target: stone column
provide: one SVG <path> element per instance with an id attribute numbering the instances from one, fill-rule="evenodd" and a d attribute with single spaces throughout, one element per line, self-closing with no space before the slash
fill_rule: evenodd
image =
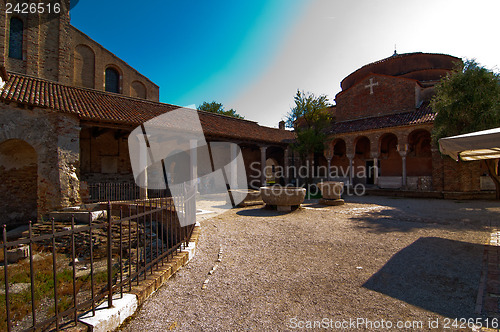
<path id="1" fill-rule="evenodd" d="M 349 160 L 349 185 L 352 186 L 353 186 L 353 164 L 354 154 L 348 154 L 346 155 Z"/>
<path id="2" fill-rule="evenodd" d="M 372 156 L 374 164 L 374 170 L 373 168 L 374 174 L 374 184 L 377 185 L 378 185 L 378 171 L 379 173 L 378 164 L 378 160 L 379 154 L 377 153 L 372 153 Z"/>
<path id="3" fill-rule="evenodd" d="M 265 186 L 266 184 L 266 176 L 265 172 L 266 160 L 266 151 L 267 147 L 266 146 L 262 146 L 260 147 L 261 157 L 261 186 Z"/>
<path id="4" fill-rule="evenodd" d="M 140 185 L 140 199 L 148 199 L 148 183 L 147 168 L 144 168 L 144 171 L 139 175 L 138 180 L 138 181 Z"/>
<path id="5" fill-rule="evenodd" d="M 331 164 L 331 160 L 333 156 L 333 152 L 331 150 L 327 150 L 324 152 L 324 156 L 327 161 L 327 181 L 329 181 L 331 180 L 330 173 Z"/>
<path id="6" fill-rule="evenodd" d="M 409 145 L 405 144 L 403 149 L 399 148 L 399 153 L 402 159 L 402 187 L 405 188 L 406 188 L 407 182 L 407 178 L 406 161 L 407 149 L 408 151 L 408 146 Z"/>
<path id="7" fill-rule="evenodd" d="M 198 141 L 193 139 L 192 138 L 189 142 L 190 148 L 190 182 L 191 186 L 195 186 L 196 187 L 196 191 L 198 191 L 197 178 L 198 178 L 197 167 L 197 153 Z"/>
<path id="8" fill-rule="evenodd" d="M 283 174 L 284 176 L 285 184 L 288 184 L 289 180 L 289 174 L 288 170 L 289 166 L 289 149 L 288 147 L 284 149 L 284 166 L 283 164 L 284 170 Z"/>
<path id="9" fill-rule="evenodd" d="M 327 160 L 327 181 L 330 181 L 331 180 L 330 173 L 331 164 L 331 160 L 329 157 Z"/>
<path id="10" fill-rule="evenodd" d="M 230 149 L 231 149 L 230 153 L 231 157 L 230 180 L 230 184 L 231 188 L 236 189 L 238 186 L 238 176 L 237 171 L 238 173 L 237 164 L 237 159 L 238 147 L 236 144 L 232 143 Z"/>

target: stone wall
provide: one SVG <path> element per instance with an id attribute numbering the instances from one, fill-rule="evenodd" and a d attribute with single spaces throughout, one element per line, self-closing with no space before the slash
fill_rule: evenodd
<path id="1" fill-rule="evenodd" d="M 0 111 L 2 115 L 0 119 L 0 145 L 16 142 L 30 146 L 36 154 L 36 165 L 29 164 L 28 168 L 23 167 L 18 169 L 14 166 L 5 167 L 11 163 L 16 163 L 16 156 L 14 152 L 3 151 L 2 160 L 3 168 L 0 168 L 0 177 L 7 178 L 15 178 L 18 183 L 26 188 L 36 188 L 37 196 L 36 206 L 37 210 L 36 215 L 39 219 L 53 210 L 80 203 L 79 188 L 79 136 L 80 132 L 79 121 L 76 117 L 43 109 L 27 109 L 14 104 L 7 105 L 0 102 Z M 30 200 L 23 202 L 26 197 L 20 196 L 16 197 L 15 191 L 6 183 L 2 181 L 0 190 L 13 194 L 0 203 L 0 210 L 4 212 L 7 206 L 15 206 L 18 202 L 30 204 Z M 36 182 L 32 171 L 36 168 Z M 16 169 L 16 172 L 7 173 L 9 169 Z M 9 223 L 8 219 L 3 221 Z"/>

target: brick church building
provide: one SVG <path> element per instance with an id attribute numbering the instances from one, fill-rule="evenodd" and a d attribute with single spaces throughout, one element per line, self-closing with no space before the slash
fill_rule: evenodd
<path id="1" fill-rule="evenodd" d="M 431 134 L 435 113 L 429 108 L 429 102 L 435 91 L 435 84 L 462 60 L 451 55 L 419 53 L 399 54 L 395 52 L 393 56 L 365 65 L 344 78 L 341 83 L 342 91 L 335 96 L 336 105 L 332 109 L 334 123 L 329 130 L 330 140 L 323 156 L 317 156 L 319 165 L 331 165 L 333 176 L 350 183 L 362 183 L 373 189 L 398 190 L 413 192 L 423 196 L 467 198 L 489 196 L 494 187 L 482 162 L 457 162 L 448 157 L 442 157 L 436 145 L 432 145 Z M 335 172 L 338 168 L 343 171 Z M 351 168 L 353 172 L 346 172 Z M 363 173 L 361 169 L 368 170 Z"/>

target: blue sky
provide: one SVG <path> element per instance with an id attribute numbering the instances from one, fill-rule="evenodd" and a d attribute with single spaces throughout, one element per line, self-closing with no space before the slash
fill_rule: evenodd
<path id="1" fill-rule="evenodd" d="M 328 0 L 178 1 L 107 1 L 81 0 L 71 11 L 72 24 L 121 58 L 160 86 L 160 101 L 183 106 L 198 105 L 204 101 L 217 101 L 245 116 L 262 124 L 275 127 L 293 105 L 293 97 L 297 89 L 328 95 L 331 102 L 340 90 L 340 80 L 363 65 L 392 55 L 395 43 L 399 53 L 423 51 L 449 54 L 460 57 L 476 58 L 478 62 L 490 68 L 496 68 L 500 61 L 500 47 L 498 41 L 497 14 L 500 10 L 500 0 L 476 0 L 471 8 L 471 1 L 422 0 L 417 1 L 383 0 L 358 0 L 348 1 Z"/>

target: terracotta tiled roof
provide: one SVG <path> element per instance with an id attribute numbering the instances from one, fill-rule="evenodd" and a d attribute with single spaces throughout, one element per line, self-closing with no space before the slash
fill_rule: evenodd
<path id="1" fill-rule="evenodd" d="M 9 78 L 0 93 L 0 100 L 7 102 L 14 102 L 40 108 L 46 108 L 65 113 L 75 114 L 82 120 L 131 125 L 139 125 L 157 116 L 178 108 L 179 106 L 144 100 L 96 90 L 67 86 L 59 83 L 9 72 Z M 294 134 L 287 131 L 261 126 L 255 122 L 199 111 L 200 121 L 206 135 L 236 139 L 275 143 L 281 143 L 294 138 Z"/>
<path id="2" fill-rule="evenodd" d="M 424 105 L 415 111 L 381 116 L 340 122 L 334 124 L 329 130 L 329 134 L 336 134 L 354 132 L 383 128 L 405 126 L 429 123 L 433 123 L 436 113 L 433 112 L 428 105 Z"/>

